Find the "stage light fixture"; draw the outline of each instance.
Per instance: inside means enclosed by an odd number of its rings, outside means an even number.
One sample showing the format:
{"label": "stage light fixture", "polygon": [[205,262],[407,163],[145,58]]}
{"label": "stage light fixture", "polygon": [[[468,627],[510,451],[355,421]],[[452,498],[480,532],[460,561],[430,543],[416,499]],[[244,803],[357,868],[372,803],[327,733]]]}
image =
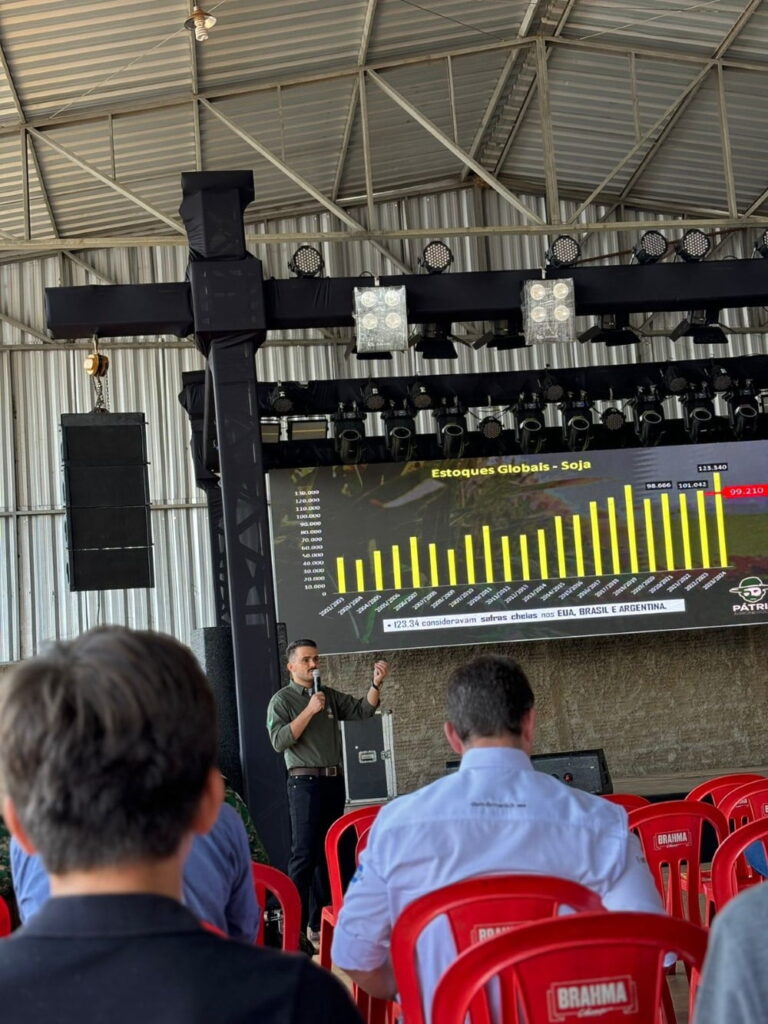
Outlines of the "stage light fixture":
{"label": "stage light fixture", "polygon": [[412,459],[415,450],[416,434],[416,428],[414,418],[405,410],[398,410],[392,409],[381,413],[385,429],[386,447],[393,461],[408,461]]}
{"label": "stage light fixture", "polygon": [[483,438],[488,441],[496,441],[500,439],[504,429],[502,421],[495,416],[489,415],[480,420],[478,426],[478,431]]}
{"label": "stage light fixture", "polygon": [[288,435],[288,441],[317,441],[326,439],[328,430],[328,424],[325,417],[316,417],[307,419],[293,419],[287,421]]}
{"label": "stage light fixture", "polygon": [[406,351],[408,347],[408,329],[405,286],[371,286],[354,288],[354,317],[356,325],[356,352],[364,358],[375,354],[379,356],[396,351]]}
{"label": "stage light fixture", "polygon": [[667,391],[673,395],[680,395],[688,389],[689,385],[688,379],[682,371],[676,368],[675,364],[669,364],[664,372],[664,384]]}
{"label": "stage light fixture", "polygon": [[288,263],[289,271],[299,277],[306,278],[319,277],[325,265],[323,257],[319,250],[309,245],[301,245],[295,251]]}
{"label": "stage light fixture", "polygon": [[647,391],[641,387],[632,403],[634,430],[640,444],[644,447],[656,446],[663,437],[665,419],[663,407],[656,388],[650,387]]}
{"label": "stage light fixture", "polygon": [[565,388],[555,376],[548,372],[539,380],[542,399],[547,403],[556,403],[561,401],[565,394]]}
{"label": "stage light fixture", "polygon": [[386,400],[384,396],[377,385],[369,380],[364,387],[362,393],[362,403],[365,409],[372,412],[377,412],[382,410],[386,404]]}
{"label": "stage light fixture", "polygon": [[463,453],[467,440],[467,425],[465,412],[456,399],[451,405],[446,404],[434,412],[436,421],[438,440],[444,458],[460,458]]}
{"label": "stage light fixture", "polygon": [[578,340],[583,343],[590,342],[603,343],[610,347],[627,344],[632,344],[642,341],[642,337],[637,330],[630,326],[628,313],[609,313],[600,315],[599,322],[578,335]]}
{"label": "stage light fixture", "polygon": [[733,386],[733,380],[729,372],[722,366],[713,366],[709,374],[711,381],[713,391],[717,393],[722,394],[731,390]]}
{"label": "stage light fixture", "polygon": [[351,410],[340,409],[332,418],[334,441],[334,448],[342,464],[357,464],[362,460],[365,435],[365,419],[354,405]]}
{"label": "stage light fixture", "polygon": [[743,386],[736,387],[727,397],[728,419],[731,430],[735,438],[739,440],[755,435],[758,429],[760,411],[757,394],[751,380],[746,380]]}
{"label": "stage light fixture", "polygon": [[755,250],[764,258],[768,258],[768,229],[765,229],[755,243]]}
{"label": "stage light fixture", "polygon": [[285,385],[278,383],[271,389],[269,396],[269,400],[272,412],[276,415],[287,415],[294,409],[294,403]]}
{"label": "stage light fixture", "polygon": [[557,269],[573,266],[581,257],[581,247],[576,239],[568,235],[558,235],[554,240],[545,255],[548,266]]}
{"label": "stage light fixture", "polygon": [[673,342],[682,337],[692,337],[694,344],[728,344],[728,338],[719,322],[719,309],[709,309],[692,310],[688,317],[683,319],[668,335]]}
{"label": "stage light fixture", "polygon": [[699,262],[705,259],[712,247],[711,239],[701,229],[693,228],[685,231],[683,235],[674,245],[676,253],[686,262]]}
{"label": "stage light fixture", "polygon": [[416,334],[415,350],[421,354],[424,359],[458,359],[458,354],[452,340],[450,330],[451,324],[440,323],[424,324]]}
{"label": "stage light fixture", "polygon": [[625,424],[625,417],[623,411],[615,407],[609,407],[602,412],[601,417],[601,421],[606,430],[613,433],[622,430]]}
{"label": "stage light fixture", "polygon": [[529,280],[524,282],[522,295],[523,327],[525,338],[529,344],[560,342],[564,343],[573,341],[575,333],[575,304],[573,279],[569,278],[553,279]]}
{"label": "stage light fixture", "polygon": [[643,233],[639,241],[633,248],[633,255],[637,262],[641,264],[655,263],[666,255],[669,245],[665,236],[658,230],[652,229]]}
{"label": "stage light fixture", "polygon": [[577,399],[570,394],[560,406],[562,418],[562,439],[570,451],[579,451],[587,449],[591,441],[591,435],[593,423],[591,409],[591,403],[583,391]]}
{"label": "stage light fixture", "polygon": [[426,385],[419,381],[414,381],[408,388],[409,401],[414,408],[420,411],[432,407],[433,403],[433,398]]}
{"label": "stage light fixture", "polygon": [[713,434],[717,425],[712,399],[707,385],[692,389],[680,397],[683,410],[683,426],[692,443],[697,443]]}
{"label": "stage light fixture", "polygon": [[430,274],[438,274],[442,273],[448,269],[454,261],[454,257],[450,248],[443,241],[431,241],[426,244],[421,255],[418,260],[418,264],[422,267]]}
{"label": "stage light fixture", "polygon": [[539,453],[543,449],[546,438],[544,413],[539,396],[535,394],[528,394],[522,393],[513,410],[516,441],[522,453],[529,455]]}
{"label": "stage light fixture", "polygon": [[474,343],[474,347],[478,349],[483,347],[494,348],[501,351],[517,349],[526,347],[527,343],[523,330],[521,311],[517,310],[511,312],[508,320],[493,321],[491,330],[485,333]]}

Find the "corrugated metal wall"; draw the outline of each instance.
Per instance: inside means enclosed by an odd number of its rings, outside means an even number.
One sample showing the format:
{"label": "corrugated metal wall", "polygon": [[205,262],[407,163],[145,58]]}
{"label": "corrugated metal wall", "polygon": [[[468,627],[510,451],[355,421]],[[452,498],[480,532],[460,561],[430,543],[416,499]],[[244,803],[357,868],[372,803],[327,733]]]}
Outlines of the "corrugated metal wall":
{"label": "corrugated metal wall", "polygon": [[[64,284],[139,283],[182,280],[187,252],[180,248],[118,249],[79,254],[77,262],[64,255],[0,266],[0,664],[33,654],[47,639],[71,636],[101,621],[164,629],[187,641],[193,629],[214,623],[205,504],[194,482],[189,450],[189,423],[177,400],[182,372],[204,365],[194,348],[163,338],[123,339],[127,347],[111,352],[110,407],[113,411],[143,411],[147,417],[156,577],[155,589],[70,594],[66,582],[59,425],[61,412],[86,412],[94,405],[89,381],[82,370],[83,351],[63,344],[45,345],[44,287]],[[659,336],[638,347],[613,348],[573,345],[502,352],[459,347],[459,360],[425,364],[412,351],[385,362],[359,362],[343,355],[348,332],[313,331],[272,336],[257,358],[260,379],[306,380],[386,374],[447,373],[554,367],[673,358],[705,358],[719,353]],[[393,228],[425,226],[457,225],[517,223],[517,213],[492,192],[465,189],[382,204],[377,211],[380,225]],[[453,241],[457,270],[520,268],[541,265],[544,239],[499,235]],[[258,225],[248,231],[252,250],[264,260],[266,274],[283,278],[294,245],[259,246],[258,231],[304,231],[321,234],[338,226],[328,214],[313,214]],[[393,272],[386,259],[364,242],[322,244],[329,276]],[[584,255],[593,258],[627,249],[634,239],[608,232],[590,237]],[[727,355],[765,351],[762,332],[733,336]],[[393,255],[414,269],[424,241],[389,242]],[[752,240],[733,233],[717,255],[748,255]],[[746,311],[725,313],[732,326],[748,327]],[[584,219],[610,218],[609,210],[598,206],[583,213]],[[525,203],[544,217],[543,200],[525,196]],[[671,318],[654,317],[653,329],[669,327]],[[563,202],[563,220],[573,215],[576,207]],[[10,324],[8,318],[28,326],[28,331]]]}

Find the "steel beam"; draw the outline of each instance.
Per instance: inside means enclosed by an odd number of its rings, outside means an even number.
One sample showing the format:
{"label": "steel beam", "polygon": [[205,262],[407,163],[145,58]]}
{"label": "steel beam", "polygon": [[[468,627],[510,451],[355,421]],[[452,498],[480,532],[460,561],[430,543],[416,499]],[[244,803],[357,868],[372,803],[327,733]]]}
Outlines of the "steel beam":
{"label": "steel beam", "polygon": [[728,210],[730,216],[737,216],[738,212],[731,142],[729,133],[727,104],[724,85],[724,75],[722,65],[717,65],[717,91],[722,152]]}
{"label": "steel beam", "polygon": [[336,202],[339,194],[353,126],[358,103],[359,83],[358,77],[353,84],[343,132],[331,195],[332,201]]}
{"label": "steel beam", "polygon": [[363,147],[366,201],[369,229],[374,229],[376,225],[376,209],[374,203],[370,139],[368,119],[367,90],[364,72],[360,70],[358,81],[358,91],[360,118]]}
{"label": "steel beam", "polygon": [[511,205],[534,224],[542,224],[541,219],[504,186],[500,181],[447,136],[428,118],[389,83],[372,70],[366,74],[381,90],[458,159],[465,164]]}
{"label": "steel beam", "polygon": [[549,87],[546,44],[540,36],[536,41],[536,78],[541,127],[545,177],[545,187],[547,218],[550,223],[560,222],[560,211],[554,141],[549,100]]}

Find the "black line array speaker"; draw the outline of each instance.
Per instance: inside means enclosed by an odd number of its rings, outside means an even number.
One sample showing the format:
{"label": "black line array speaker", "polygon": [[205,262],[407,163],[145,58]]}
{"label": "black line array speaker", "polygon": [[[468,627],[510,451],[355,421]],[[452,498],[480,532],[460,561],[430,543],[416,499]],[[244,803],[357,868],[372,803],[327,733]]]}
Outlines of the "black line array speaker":
{"label": "black line array speaker", "polygon": [[66,512],[69,586],[71,591],[154,587],[154,581],[146,443],[146,426],[143,413],[91,413],[87,414],[63,414],[61,418],[62,448]]}
{"label": "black line array speaker", "polygon": [[198,628],[192,632],[191,647],[206,674],[212,689],[217,710],[218,750],[218,766],[232,787],[239,793],[243,793],[243,786],[234,663],[231,628],[226,626]]}
{"label": "black line array speaker", "polygon": [[613,789],[611,779],[603,749],[596,749],[533,755],[531,759],[535,770],[554,776],[567,785],[595,794],[611,793]]}

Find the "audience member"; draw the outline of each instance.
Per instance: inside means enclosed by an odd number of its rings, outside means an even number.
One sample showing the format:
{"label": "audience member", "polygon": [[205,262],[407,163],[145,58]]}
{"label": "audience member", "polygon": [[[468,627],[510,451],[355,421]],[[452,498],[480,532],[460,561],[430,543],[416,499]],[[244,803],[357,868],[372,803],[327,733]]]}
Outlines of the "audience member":
{"label": "audience member", "polygon": [[[393,998],[395,985],[388,953],[392,925],[405,906],[421,895],[471,876],[518,872],[554,875],[574,880],[597,892],[608,909],[663,912],[662,903],[636,837],[628,831],[626,811],[606,800],[569,787],[547,774],[534,772],[529,756],[534,734],[534,696],[522,669],[508,657],[481,657],[455,670],[448,680],[446,736],[452,749],[463,756],[459,770],[382,808],[373,825],[356,874],[349,886],[334,934],[332,960],[373,996]],[[436,982],[456,954],[448,929],[437,922],[420,941],[418,958],[425,1007],[429,1008]]]}
{"label": "audience member", "polygon": [[[183,902],[199,920],[212,925],[230,937],[253,943],[258,931],[260,910],[256,898],[252,877],[250,849],[246,832],[238,812],[229,803],[223,803],[210,833],[195,836],[183,868]],[[26,923],[50,897],[49,881],[40,855],[27,853],[14,839],[11,845],[11,868],[21,922]]]}
{"label": "audience member", "polygon": [[48,1024],[52,1021],[164,1024],[168,1022],[236,1024],[352,1024],[361,1020],[342,985],[307,959],[222,939],[204,930],[190,911],[181,905],[182,867],[194,835],[208,833],[217,819],[224,785],[214,763],[216,748],[215,707],[206,680],[190,652],[168,636],[113,627],[95,630],[18,666],[4,683],[0,697],[0,775],[4,784],[3,814],[14,837],[28,853],[39,852],[49,873],[52,896],[31,921],[0,944],[0,1001],[4,1024]]}
{"label": "audience member", "polygon": [[755,1024],[766,1019],[768,1003],[768,956],[763,932],[768,915],[768,883],[749,888],[733,899],[716,916],[712,927],[702,976],[696,999],[695,1024]]}

